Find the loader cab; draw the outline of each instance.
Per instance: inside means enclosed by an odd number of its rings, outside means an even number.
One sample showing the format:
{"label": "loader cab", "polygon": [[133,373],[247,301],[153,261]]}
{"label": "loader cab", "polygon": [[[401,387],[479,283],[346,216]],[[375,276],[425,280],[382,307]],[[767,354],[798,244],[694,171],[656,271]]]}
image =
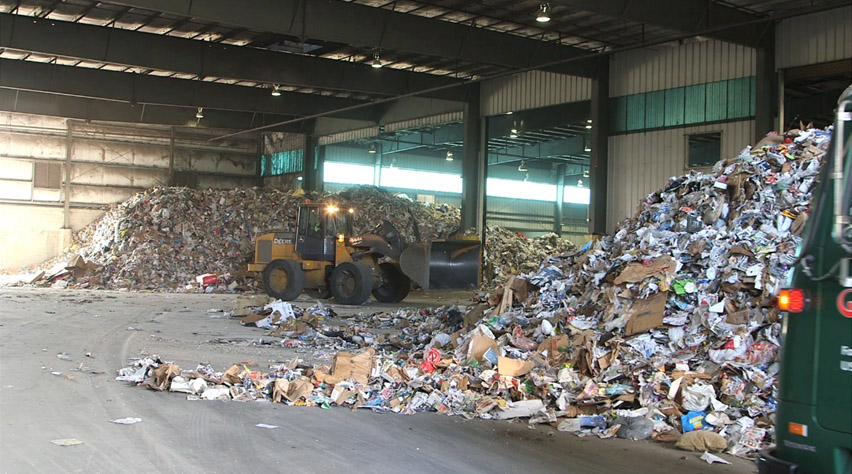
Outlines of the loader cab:
{"label": "loader cab", "polygon": [[341,209],[333,204],[308,203],[300,205],[299,209],[295,248],[303,260],[312,260],[335,261],[335,244],[338,239],[350,236],[352,227],[351,218],[354,211],[350,209]]}

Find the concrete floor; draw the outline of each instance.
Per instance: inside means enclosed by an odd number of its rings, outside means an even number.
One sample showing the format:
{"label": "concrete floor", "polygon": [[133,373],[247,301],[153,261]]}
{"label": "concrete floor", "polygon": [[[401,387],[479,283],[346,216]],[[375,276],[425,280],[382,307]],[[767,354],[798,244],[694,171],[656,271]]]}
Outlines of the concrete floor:
{"label": "concrete floor", "polygon": [[[337,408],[326,410],[266,403],[188,401],[182,394],[160,393],[114,381],[116,370],[126,365],[126,358],[155,353],[186,368],[201,362],[211,362],[219,371],[236,361],[253,359],[262,364],[287,361],[295,354],[289,348],[208,342],[220,338],[262,338],[263,330],[247,328],[206,310],[213,308],[232,309],[234,295],[187,295],[7,288],[0,290],[0,473],[147,473],[232,472],[429,473],[442,472],[465,473],[635,473],[639,472],[738,473],[757,472],[754,463],[722,454],[733,465],[707,464],[699,459],[699,454],[676,450],[673,446],[650,442],[576,437],[541,424],[530,430],[524,422],[471,420],[429,413],[407,416]],[[411,297],[417,306],[467,298],[467,294],[418,295]],[[364,307],[335,307],[339,314],[387,309],[375,303]],[[85,444],[61,448],[49,442],[61,438],[77,438]],[[124,417],[142,417],[141,423],[129,426],[112,424],[108,420]],[[275,431],[254,427],[258,422],[280,426]],[[102,374],[73,370],[81,364]],[[57,358],[58,353],[66,353],[71,360]]]}

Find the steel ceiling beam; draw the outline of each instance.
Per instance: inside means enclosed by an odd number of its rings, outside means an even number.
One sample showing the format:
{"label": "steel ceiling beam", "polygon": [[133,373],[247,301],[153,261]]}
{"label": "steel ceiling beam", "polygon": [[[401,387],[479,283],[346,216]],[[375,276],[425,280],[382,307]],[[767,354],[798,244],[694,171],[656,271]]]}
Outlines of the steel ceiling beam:
{"label": "steel ceiling beam", "polygon": [[[0,87],[23,90],[140,104],[207,108],[232,111],[268,113],[283,116],[300,116],[347,107],[364,102],[348,99],[282,91],[280,97],[272,97],[269,89],[212,83],[195,80],[178,79],[155,76],[18,60],[0,59]],[[372,115],[371,110],[357,110],[336,115],[343,118],[363,119]]]}
{"label": "steel ceiling beam", "polygon": [[[594,0],[551,0],[551,4],[599,14],[618,19],[628,20],[686,33],[744,23],[761,19],[761,17],[721,3],[709,0],[612,0],[608,1]],[[763,34],[763,28],[750,25],[713,32],[709,37],[751,47],[757,46]]]}
{"label": "steel ceiling beam", "polygon": [[[126,103],[44,93],[0,88],[0,110],[4,111],[97,121],[158,124],[184,126],[198,126],[207,128],[246,129],[263,124],[277,123],[285,116],[244,112],[205,109],[203,119],[199,121],[195,118],[196,108],[153,105],[133,105]],[[298,132],[302,131],[298,124],[281,127],[278,131]]]}
{"label": "steel ceiling beam", "polygon": [[[523,68],[584,55],[587,50],[499,32],[466,24],[445,21],[337,0],[249,0],[237,2],[232,0],[114,0],[109,3],[162,12],[256,30],[278,33],[305,41],[316,40],[348,44],[363,47],[413,53],[450,59],[490,64],[513,68]],[[594,61],[584,60],[546,68],[551,71],[590,77]]]}
{"label": "steel ceiling beam", "polygon": [[[12,14],[0,14],[0,48],[8,48],[35,53],[190,74],[202,77],[217,77],[326,90],[344,91],[382,96],[395,96],[463,82],[452,78],[385,68],[375,70],[368,65],[246,47],[234,46],[155,34],[54,20],[44,20]],[[461,99],[461,89],[452,88],[425,95],[432,97],[454,100]]]}

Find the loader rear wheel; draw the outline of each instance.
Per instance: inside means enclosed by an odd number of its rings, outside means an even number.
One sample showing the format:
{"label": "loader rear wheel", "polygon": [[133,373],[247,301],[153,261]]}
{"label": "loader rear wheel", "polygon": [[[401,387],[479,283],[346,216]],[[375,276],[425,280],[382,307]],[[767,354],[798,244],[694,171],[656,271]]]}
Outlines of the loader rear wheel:
{"label": "loader rear wheel", "polygon": [[364,265],[350,262],[344,262],[335,267],[332,273],[330,281],[330,290],[336,301],[341,304],[354,305],[359,305],[365,302],[369,297],[372,287],[372,274],[370,268]]}
{"label": "loader rear wheel", "polygon": [[287,301],[296,299],[302,291],[305,285],[305,274],[298,262],[291,260],[278,259],[268,263],[263,272],[263,284],[266,294],[274,298]]}
{"label": "loader rear wheel", "polygon": [[410,279],[406,276],[396,264],[388,263],[381,263],[379,266],[382,273],[383,285],[373,290],[372,293],[377,301],[385,303],[396,303],[402,301],[410,291],[411,283]]}

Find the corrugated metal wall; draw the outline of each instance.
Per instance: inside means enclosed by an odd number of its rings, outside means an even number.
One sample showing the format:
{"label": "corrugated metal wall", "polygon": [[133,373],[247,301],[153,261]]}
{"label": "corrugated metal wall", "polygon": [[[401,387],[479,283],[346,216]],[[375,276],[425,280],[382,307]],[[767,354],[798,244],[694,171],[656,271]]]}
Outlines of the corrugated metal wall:
{"label": "corrugated metal wall", "polygon": [[722,131],[721,153],[723,158],[734,156],[753,141],[754,131],[754,120],[741,121],[614,136],[609,138],[609,179],[607,223],[607,231],[612,233],[619,221],[634,214],[640,201],[650,193],[664,186],[670,177],[683,175],[688,171],[685,164],[687,135]]}
{"label": "corrugated metal wall", "polygon": [[678,46],[661,45],[653,49],[640,49],[613,55],[610,65],[610,97],[620,96],[742,77],[750,76],[755,74],[756,55],[753,49],[716,40],[709,40],[696,43],[689,43]]}
{"label": "corrugated metal wall", "polygon": [[784,20],[778,25],[776,33],[776,67],[780,69],[852,58],[852,7],[841,8]]}
{"label": "corrugated metal wall", "polygon": [[486,116],[496,115],[512,111],[532,109],[552,105],[588,100],[591,95],[591,79],[536,70],[507,77],[484,81],[481,87],[481,115]]}

